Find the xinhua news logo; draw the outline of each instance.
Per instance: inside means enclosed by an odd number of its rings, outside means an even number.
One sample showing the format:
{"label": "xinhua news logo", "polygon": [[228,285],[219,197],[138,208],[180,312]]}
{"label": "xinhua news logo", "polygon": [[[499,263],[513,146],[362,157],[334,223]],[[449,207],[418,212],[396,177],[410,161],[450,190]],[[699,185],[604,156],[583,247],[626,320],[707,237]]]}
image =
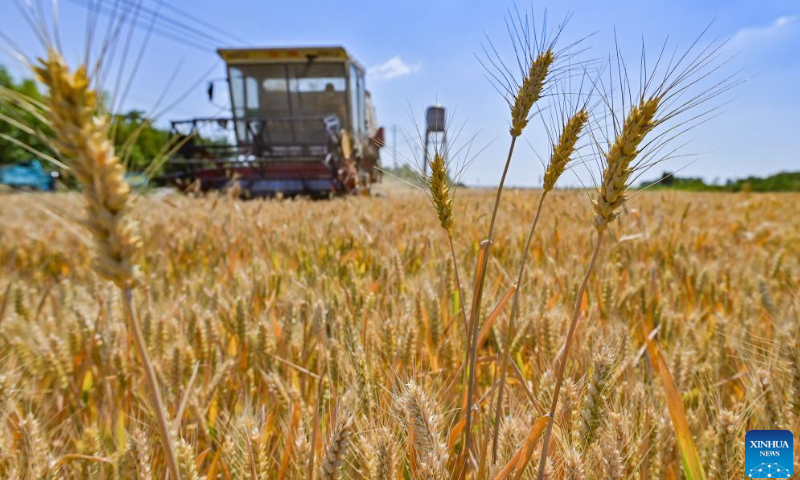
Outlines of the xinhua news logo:
{"label": "xinhua news logo", "polygon": [[749,478],[790,478],[793,473],[793,434],[787,430],[752,430],[747,432],[745,439],[746,444],[745,451],[745,472]]}

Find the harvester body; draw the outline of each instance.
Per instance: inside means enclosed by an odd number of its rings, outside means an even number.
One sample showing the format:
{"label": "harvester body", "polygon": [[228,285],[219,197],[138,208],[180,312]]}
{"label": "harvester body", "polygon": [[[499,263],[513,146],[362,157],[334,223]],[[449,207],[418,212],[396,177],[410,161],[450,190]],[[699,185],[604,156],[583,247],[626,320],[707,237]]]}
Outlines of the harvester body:
{"label": "harvester body", "polygon": [[379,148],[383,145],[382,129],[378,129],[366,86],[364,69],[341,47],[309,48],[221,49],[219,53],[225,62],[232,110],[230,117],[199,118],[171,122],[175,131],[186,136],[176,158],[171,160],[167,177],[177,183],[188,184],[196,181],[204,189],[221,188],[234,182],[250,195],[307,194],[315,196],[368,191],[371,183],[379,180]]}

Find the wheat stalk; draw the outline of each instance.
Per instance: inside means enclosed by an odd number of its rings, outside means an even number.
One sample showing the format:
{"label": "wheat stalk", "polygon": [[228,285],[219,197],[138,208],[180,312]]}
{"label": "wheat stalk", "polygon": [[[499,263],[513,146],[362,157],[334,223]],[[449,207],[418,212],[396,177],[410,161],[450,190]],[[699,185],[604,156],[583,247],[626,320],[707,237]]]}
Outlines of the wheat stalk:
{"label": "wheat stalk", "polygon": [[[530,111],[533,105],[540,97],[550,68],[555,59],[553,50],[549,48],[539,54],[532,63],[516,94],[514,102],[511,108],[512,126],[510,131],[511,141],[501,177],[495,196],[494,203],[487,236],[481,243],[482,252],[479,256],[475,272],[475,289],[473,294],[468,333],[470,344],[467,351],[468,369],[468,377],[464,452],[469,452],[472,421],[472,408],[474,392],[475,366],[478,332],[478,324],[482,301],[486,272],[492,244],[496,219],[502,193],[517,139],[528,124]],[[467,453],[463,460],[461,479],[466,473]]]}
{"label": "wheat stalk", "polygon": [[[463,304],[464,297],[460,279],[458,264],[453,240],[454,218],[454,200],[448,182],[447,160],[442,152],[436,151],[430,164],[431,168],[431,176],[427,179],[428,189],[428,195],[437,213],[441,226],[446,233],[450,249],[451,259],[453,265],[460,302]],[[468,323],[465,308],[461,305],[461,315],[465,330],[468,331]]]}
{"label": "wheat stalk", "polygon": [[86,68],[82,66],[72,72],[57,51],[50,49],[47,59],[41,59],[33,69],[40,81],[48,87],[51,124],[55,138],[53,143],[61,155],[69,160],[69,166],[82,187],[87,211],[86,225],[95,239],[95,270],[102,277],[115,283],[120,290],[126,314],[138,355],[144,367],[146,382],[157,421],[169,469],[174,479],[180,479],[177,459],[169,431],[166,415],[154,370],[149,358],[139,322],[133,307],[132,290],[136,282],[135,258],[141,241],[134,233],[134,227],[127,215],[130,188],[124,178],[124,168],[115,154],[107,135],[107,117],[98,114],[97,93],[92,87]]}
{"label": "wheat stalk", "polygon": [[512,304],[512,308],[506,330],[504,341],[502,345],[503,349],[500,370],[500,378],[496,403],[495,424],[493,433],[492,456],[494,462],[497,458],[498,438],[507,370],[508,353],[512,340],[512,335],[516,328],[516,323],[519,311],[519,302],[520,288],[531,243],[535,233],[547,193],[553,189],[557,180],[565,170],[573,154],[582,130],[588,119],[588,113],[581,107],[563,126],[558,141],[553,146],[553,150],[545,174],[543,191],[540,197],[535,215],[523,250]]}
{"label": "wheat stalk", "polygon": [[655,117],[659,103],[659,97],[652,97],[647,100],[642,99],[638,105],[633,106],[628,114],[620,132],[606,154],[606,166],[604,170],[600,188],[594,201],[595,215],[594,224],[598,234],[589,265],[578,290],[563,352],[559,361],[555,388],[549,412],[550,418],[545,432],[540,460],[538,479],[542,480],[547,461],[549,444],[560,392],[583,297],[587,285],[598,256],[604,233],[608,224],[615,219],[625,202],[629,179],[632,172],[631,164],[639,153],[639,147],[644,138],[655,126]]}

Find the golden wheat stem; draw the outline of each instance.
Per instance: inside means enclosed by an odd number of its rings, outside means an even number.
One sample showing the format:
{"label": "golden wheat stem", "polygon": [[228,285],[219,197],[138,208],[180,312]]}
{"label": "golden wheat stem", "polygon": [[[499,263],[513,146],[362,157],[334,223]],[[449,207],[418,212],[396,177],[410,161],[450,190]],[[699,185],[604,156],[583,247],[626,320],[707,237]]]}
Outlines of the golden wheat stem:
{"label": "golden wheat stem", "polygon": [[558,140],[553,146],[553,150],[544,178],[543,189],[525,246],[519,270],[509,319],[502,348],[505,350],[502,355],[492,445],[492,462],[496,461],[497,455],[498,439],[507,366],[509,358],[508,350],[511,344],[513,333],[516,329],[516,322],[519,310],[519,296],[528,253],[541,213],[547,193],[553,189],[558,179],[563,173],[573,153],[583,127],[588,120],[588,114],[584,109],[580,109],[565,123]]}
{"label": "golden wheat stem", "polygon": [[469,327],[468,320],[466,316],[466,310],[463,305],[464,297],[459,272],[455,250],[452,236],[448,234],[449,245],[454,269],[455,278],[459,296],[459,307],[464,325],[464,331],[468,332]]}
{"label": "golden wheat stem", "polygon": [[590,262],[579,288],[577,296],[574,303],[572,316],[563,352],[560,359],[557,372],[556,382],[548,418],[548,422],[544,436],[538,471],[538,480],[543,480],[547,460],[548,448],[554,422],[555,416],[560,390],[562,385],[567,361],[569,357],[569,352],[579,316],[583,296],[593,269],[596,262],[604,234],[604,230],[598,230],[598,237],[591,258]]}
{"label": "golden wheat stem", "polygon": [[483,255],[479,257],[476,269],[476,278],[470,317],[469,333],[470,331],[470,343],[467,355],[469,368],[468,373],[467,402],[466,409],[464,452],[460,478],[464,478],[469,455],[471,422],[471,415],[475,376],[475,364],[478,334],[477,324],[481,306],[485,276],[493,235],[494,227],[504,184],[513,154],[517,136],[512,136],[507,158],[496,194],[487,238],[482,243],[485,250]]}
{"label": "golden wheat stem", "polygon": [[496,193],[495,200],[488,233],[487,238],[490,242],[493,238],[493,231],[495,223],[504,184],[508,171],[513,154],[517,137],[513,135],[509,148],[507,158],[498,188]]}
{"label": "golden wheat stem", "polygon": [[51,48],[46,59],[41,59],[33,69],[39,80],[48,87],[49,95],[48,102],[52,120],[51,125],[54,137],[53,144],[62,156],[70,159],[70,169],[82,186],[88,216],[86,225],[94,237],[96,257],[94,267],[99,276],[115,283],[120,291],[131,331],[141,361],[145,369],[146,382],[159,426],[168,468],[175,480],[180,480],[177,456],[170,435],[165,411],[139,322],[133,307],[132,290],[137,281],[134,260],[139,247],[139,240],[127,215],[130,188],[124,177],[125,170],[116,153],[109,137],[107,116],[98,113],[98,94],[91,84],[91,79],[84,65],[71,71],[59,52]]}
{"label": "golden wheat stem", "polygon": [[163,404],[154,369],[148,355],[145,341],[138,318],[133,307],[132,288],[126,288],[121,290],[124,307],[136,349],[145,371],[146,382],[157,421],[158,428],[163,444],[167,466],[172,477],[176,480],[180,480],[178,461],[170,436],[168,422]]}
{"label": "golden wheat stem", "polygon": [[[312,433],[310,440],[311,447],[307,470],[307,480],[314,480],[315,447],[320,427],[320,416],[319,414],[323,399],[325,374],[321,373],[317,382],[317,391]],[[320,371],[325,373],[327,366],[325,360],[324,354]]]}
{"label": "golden wheat stem", "polygon": [[554,53],[549,48],[539,54],[531,64],[511,107],[512,126],[510,130],[511,140],[507,158],[496,194],[494,205],[487,237],[482,243],[485,249],[483,257],[479,257],[476,272],[475,290],[473,296],[470,326],[471,343],[468,350],[469,364],[468,395],[465,430],[464,456],[460,478],[466,476],[466,463],[469,456],[472,402],[474,393],[475,365],[475,359],[477,347],[478,323],[487,266],[493,237],[494,227],[504,184],[513,154],[515,143],[528,123],[530,110],[539,99],[543,89],[551,66],[555,59]]}
{"label": "golden wheat stem", "polygon": [[515,331],[515,325],[518,314],[520,288],[525,268],[528,253],[541,213],[542,209],[548,190],[543,190],[537,208],[526,242],[517,278],[516,288],[512,302],[512,308],[505,334],[504,345],[505,350],[502,355],[495,416],[495,423],[493,432],[492,447],[492,461],[496,463],[498,444],[500,419],[502,414],[502,406],[505,382],[507,374],[508,354],[508,347],[511,343],[512,339],[512,332]]}

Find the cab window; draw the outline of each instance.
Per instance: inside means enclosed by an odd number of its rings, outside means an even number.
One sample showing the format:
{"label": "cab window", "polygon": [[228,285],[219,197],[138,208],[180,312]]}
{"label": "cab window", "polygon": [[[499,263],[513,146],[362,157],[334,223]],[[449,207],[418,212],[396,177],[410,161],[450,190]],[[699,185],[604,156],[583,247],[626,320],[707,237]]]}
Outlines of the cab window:
{"label": "cab window", "polygon": [[357,134],[362,134],[365,130],[365,118],[364,81],[363,74],[355,65],[351,65],[349,78],[350,102],[351,117],[354,123],[353,128],[353,132]]}
{"label": "cab window", "polygon": [[341,122],[347,124],[347,117],[346,82],[344,64],[336,62],[315,62],[311,63],[289,65],[289,85],[291,109],[294,115],[327,115],[332,114],[338,116]]}

